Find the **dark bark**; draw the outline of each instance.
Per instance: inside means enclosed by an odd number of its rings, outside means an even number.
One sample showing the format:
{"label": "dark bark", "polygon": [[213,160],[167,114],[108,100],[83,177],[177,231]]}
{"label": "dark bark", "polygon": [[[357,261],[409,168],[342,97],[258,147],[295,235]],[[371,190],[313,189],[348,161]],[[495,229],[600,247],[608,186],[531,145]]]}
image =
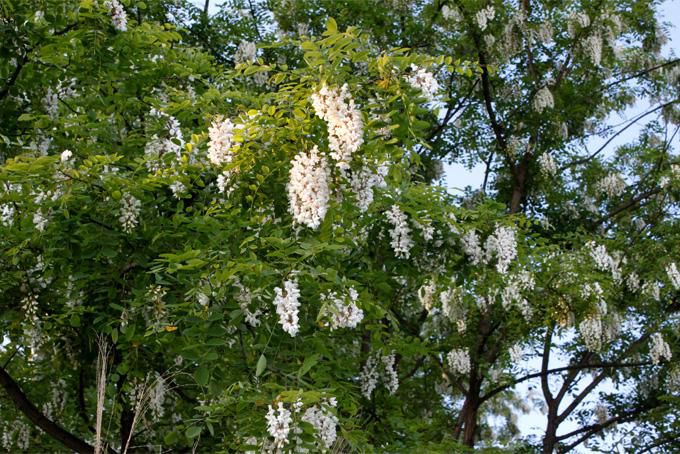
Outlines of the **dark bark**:
{"label": "dark bark", "polygon": [[23,413],[31,422],[41,429],[48,435],[68,448],[79,453],[94,453],[94,448],[83,440],[75,436],[48,418],[41,412],[36,407],[28,398],[24,393],[19,386],[5,370],[4,368],[0,368],[0,384],[10,398],[14,403],[17,409]]}
{"label": "dark bark", "polygon": [[476,367],[471,374],[469,388],[461,414],[461,418],[463,426],[462,442],[465,446],[474,447],[478,421],[478,413],[481,402],[480,397],[481,381],[477,375]]}

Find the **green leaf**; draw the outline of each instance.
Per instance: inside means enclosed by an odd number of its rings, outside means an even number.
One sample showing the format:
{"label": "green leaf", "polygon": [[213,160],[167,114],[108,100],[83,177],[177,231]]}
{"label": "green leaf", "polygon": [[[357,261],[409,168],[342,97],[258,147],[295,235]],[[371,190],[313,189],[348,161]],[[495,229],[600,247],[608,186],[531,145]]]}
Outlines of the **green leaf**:
{"label": "green leaf", "polygon": [[196,438],[201,433],[202,429],[201,427],[195,426],[191,426],[193,427],[189,427],[186,431],[186,436],[191,439]]}
{"label": "green leaf", "polygon": [[312,354],[314,355],[307,356],[304,361],[298,372],[298,376],[301,377],[305,375],[311,368],[317,364],[321,356],[320,354]]}
{"label": "green leaf", "polygon": [[259,377],[264,371],[267,365],[267,360],[265,355],[261,354],[257,363],[256,370],[256,377]]}
{"label": "green leaf", "polygon": [[195,379],[198,384],[202,386],[206,386],[208,384],[209,378],[210,375],[208,370],[205,366],[201,366],[195,371],[194,376]]}
{"label": "green leaf", "polygon": [[326,35],[334,34],[338,31],[336,22],[332,17],[327,20],[326,25],[327,33],[324,34]]}

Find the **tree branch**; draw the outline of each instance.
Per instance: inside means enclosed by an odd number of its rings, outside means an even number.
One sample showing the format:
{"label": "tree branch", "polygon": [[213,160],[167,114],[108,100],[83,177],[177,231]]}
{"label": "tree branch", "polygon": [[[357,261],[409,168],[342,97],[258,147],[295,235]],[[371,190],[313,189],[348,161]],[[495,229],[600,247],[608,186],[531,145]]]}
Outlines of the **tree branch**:
{"label": "tree branch", "polygon": [[4,389],[17,408],[33,423],[54,439],[58,441],[68,448],[79,453],[87,454],[94,453],[94,448],[84,441],[78,438],[48,418],[34,406],[23,392],[19,386],[5,370],[4,368],[0,368],[0,384]]}
{"label": "tree branch", "polygon": [[[541,377],[544,375],[548,376],[553,374],[567,371],[576,372],[587,369],[631,367],[648,366],[653,364],[650,362],[638,362],[634,363],[622,362],[617,363],[602,363],[580,364],[556,368],[529,374],[514,380],[511,382],[493,389],[484,395],[481,399],[482,402],[488,400],[498,394],[513,387],[518,384],[531,379]],[[554,399],[557,400],[562,397],[558,394]]]}
{"label": "tree branch", "polygon": [[553,401],[553,397],[550,390],[548,380],[548,376],[547,372],[549,368],[550,353],[552,345],[552,338],[554,327],[554,323],[551,323],[547,329],[542,358],[541,374],[541,385],[543,394],[548,405],[550,405]]}
{"label": "tree branch", "polygon": [[[595,388],[606,378],[605,371],[604,369],[585,389],[578,394],[570,404],[557,418],[558,424],[565,420],[587,396]],[[633,352],[636,348],[647,340],[651,334],[651,332],[643,335],[629,346],[617,359],[621,360]]]}
{"label": "tree branch", "polygon": [[587,163],[593,159],[606,149],[607,146],[617,137],[639,121],[641,119],[658,111],[679,101],[680,99],[676,99],[660,105],[635,117],[625,126],[614,134],[596,151],[587,157],[579,159],[567,164],[559,170],[563,171],[571,167]]}
{"label": "tree branch", "polygon": [[559,451],[562,453],[567,453],[596,433],[601,431],[610,426],[617,423],[623,423],[628,422],[634,419],[638,416],[650,410],[656,406],[656,400],[654,404],[649,403],[634,410],[611,418],[601,423],[594,424],[580,428],[569,433],[557,437],[557,441],[567,439],[582,433],[585,434]]}

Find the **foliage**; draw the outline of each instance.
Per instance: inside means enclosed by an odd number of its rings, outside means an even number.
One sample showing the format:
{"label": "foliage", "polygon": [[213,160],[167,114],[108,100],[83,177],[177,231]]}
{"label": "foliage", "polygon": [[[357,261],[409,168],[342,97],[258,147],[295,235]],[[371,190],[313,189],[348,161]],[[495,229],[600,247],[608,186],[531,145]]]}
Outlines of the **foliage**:
{"label": "foliage", "polygon": [[[614,437],[595,439],[615,424],[632,432],[620,442],[625,449],[673,446],[680,372],[676,365],[679,276],[672,271],[679,248],[677,219],[680,165],[671,145],[677,132],[678,62],[661,59],[653,3],[634,0],[574,4],[490,2],[493,14],[476,2],[227,2],[215,16],[186,2],[123,2],[127,27],[116,26],[114,2],[2,2],[2,49],[0,207],[1,287],[0,414],[5,449],[98,451],[100,441],[113,452],[160,449],[214,452],[273,451],[460,451],[477,445],[490,450],[567,450],[586,442],[607,451]],[[651,113],[663,113],[642,129],[640,138],[613,150],[583,151],[585,140],[598,129],[606,139],[618,134],[604,123],[610,113],[630,106],[638,95],[653,99]],[[486,165],[484,186],[457,198],[436,185],[440,160]],[[541,443],[523,437],[513,420],[518,412],[531,410],[516,385],[539,378],[547,428]],[[318,227],[297,217],[294,203],[321,218]],[[541,372],[526,371],[530,358],[538,358]],[[576,431],[558,430],[565,420],[579,425]],[[107,424],[96,428],[98,410]]]}

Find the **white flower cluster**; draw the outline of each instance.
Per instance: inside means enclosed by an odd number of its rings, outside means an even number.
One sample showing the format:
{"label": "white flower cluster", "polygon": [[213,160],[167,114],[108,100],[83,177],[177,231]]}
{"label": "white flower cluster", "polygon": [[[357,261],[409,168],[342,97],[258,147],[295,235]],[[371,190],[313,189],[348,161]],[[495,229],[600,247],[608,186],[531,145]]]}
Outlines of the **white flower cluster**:
{"label": "white flower cluster", "polygon": [[330,449],[337,437],[336,428],[338,424],[338,418],[330,409],[336,407],[337,403],[335,398],[325,400],[320,406],[315,405],[307,409],[303,415],[302,420],[312,425],[317,432],[317,436],[326,449]]}
{"label": "white flower cluster", "polygon": [[30,446],[31,436],[30,428],[27,424],[20,420],[15,420],[10,423],[8,421],[6,425],[0,425],[0,431],[2,434],[1,442],[0,446],[7,452],[14,452],[17,450],[11,449],[15,446],[19,451],[28,452]]}
{"label": "white flower cluster", "polygon": [[602,323],[602,319],[597,315],[590,315],[583,320],[579,325],[579,331],[583,339],[587,349],[592,352],[599,351],[601,347],[603,330]]}
{"label": "white flower cluster", "polygon": [[298,310],[300,305],[299,300],[300,292],[298,286],[297,281],[293,280],[284,281],[284,288],[275,287],[275,293],[274,304],[276,307],[276,311],[279,318],[279,322],[282,326],[283,330],[293,337],[295,337],[299,330],[299,325]]}
{"label": "white flower cluster", "polygon": [[42,104],[45,110],[49,117],[53,119],[57,117],[58,111],[58,100],[59,102],[58,94],[49,86],[42,100]]}
{"label": "white flower cluster", "polygon": [[149,117],[164,120],[164,128],[167,132],[167,137],[161,138],[156,134],[153,135],[145,147],[145,156],[147,159],[146,165],[149,171],[157,171],[162,167],[161,160],[166,153],[174,154],[177,159],[181,158],[182,149],[184,145],[184,140],[179,121],[174,117],[163,112],[153,107],[149,112]]}
{"label": "white flower cluster", "polygon": [[250,304],[252,303],[253,297],[250,290],[237,281],[234,285],[239,289],[239,291],[235,298],[237,302],[239,302],[240,307],[245,316],[246,323],[253,327],[259,326],[260,322],[259,318],[262,314],[262,312],[259,308],[254,311],[250,311]]}
{"label": "white flower cluster", "polygon": [[663,360],[670,361],[672,358],[672,353],[669,345],[664,339],[662,333],[653,333],[650,338],[650,355],[651,359],[654,364],[659,364]]}
{"label": "white flower cluster", "polygon": [[38,355],[38,353],[45,339],[45,335],[42,330],[41,321],[38,314],[39,308],[38,295],[32,292],[22,298],[21,305],[25,315],[25,320],[24,333],[25,342],[28,347],[29,361],[33,361]]}
{"label": "white flower cluster", "polygon": [[594,261],[597,269],[611,272],[614,281],[619,285],[622,281],[622,277],[621,264],[625,264],[626,260],[621,254],[616,252],[611,256],[603,245],[597,245],[595,242],[591,241],[586,244],[586,248],[589,249],[590,256]]}
{"label": "white flower cluster", "polygon": [[589,26],[590,24],[590,18],[586,13],[582,12],[574,12],[569,16],[568,27],[568,31],[569,35],[573,38],[576,36],[576,32],[579,30]]}
{"label": "white flower cluster", "polygon": [[16,211],[13,205],[8,203],[9,204],[4,204],[0,205],[0,222],[6,227],[11,227],[14,223],[14,216]]}
{"label": "white flower cluster", "polygon": [[447,361],[450,369],[455,373],[459,375],[465,375],[469,373],[471,369],[470,358],[468,351],[464,349],[452,349],[447,355]]}
{"label": "white flower cluster", "polygon": [[103,3],[105,7],[110,10],[111,19],[113,24],[114,28],[120,31],[127,31],[127,14],[119,0],[109,0]]}
{"label": "white flower cluster", "polygon": [[457,331],[460,333],[464,333],[467,327],[466,322],[466,310],[464,304],[462,292],[460,288],[450,287],[440,293],[439,297],[441,304],[442,313],[450,320],[456,323]]}
{"label": "white flower cluster", "polygon": [[141,202],[136,198],[128,193],[122,195],[120,202],[119,217],[119,221],[121,224],[124,231],[129,234],[134,230],[139,223],[139,215],[141,211]]}
{"label": "white flower cluster", "polygon": [[540,171],[543,176],[548,177],[554,177],[557,173],[557,166],[553,158],[548,152],[541,154],[538,158],[538,162]]}
{"label": "white flower cluster", "polygon": [[236,64],[246,63],[250,63],[256,60],[257,56],[256,54],[257,50],[255,43],[247,41],[241,41],[238,46],[237,50],[234,55],[234,60]]}
{"label": "white flower cluster", "polygon": [[60,99],[64,100],[77,94],[75,89],[76,85],[76,79],[72,79],[68,81],[58,81],[55,89],[48,87],[46,91],[45,95],[41,101],[43,107],[50,118],[54,119],[58,116],[59,102]]}
{"label": "white flower cluster", "polygon": [[386,387],[390,394],[394,394],[398,390],[399,384],[398,376],[395,367],[396,357],[394,352],[391,352],[390,354],[381,358],[384,368],[384,386]]}
{"label": "white flower cluster", "polygon": [[282,402],[278,402],[278,408],[276,409],[270,405],[268,407],[268,412],[266,416],[268,434],[274,438],[274,443],[277,448],[282,449],[288,442],[288,436],[291,428],[291,424],[293,421],[291,411],[285,408]]}
{"label": "white flower cluster", "polygon": [[597,190],[601,193],[606,195],[610,198],[616,197],[620,195],[624,192],[626,188],[626,184],[622,177],[618,174],[614,173],[610,173],[599,181],[596,186]]}
{"label": "white flower cluster", "polygon": [[362,393],[367,399],[371,398],[372,393],[377,386],[380,378],[378,367],[378,360],[374,355],[370,355],[363,367],[360,377],[361,381],[361,389]]}
{"label": "white flower cluster", "polygon": [[153,385],[150,391],[149,400],[149,407],[153,415],[156,420],[162,417],[164,413],[164,405],[167,388],[165,379],[157,372],[155,372],[155,380],[153,381]]}
{"label": "white flower cluster", "polygon": [[230,163],[233,158],[233,154],[231,150],[234,132],[234,125],[230,119],[218,119],[213,121],[209,129],[209,139],[208,158],[212,164],[217,166]]}
{"label": "white flower cluster", "polygon": [[428,101],[434,101],[440,88],[439,84],[432,73],[412,63],[411,68],[411,74],[406,77],[407,82],[414,88],[422,92],[425,97]]}
{"label": "white flower cluster", "polygon": [[680,393],[680,367],[676,366],[669,371],[666,382],[668,390],[673,393]]}
{"label": "white flower cluster", "polygon": [[34,213],[33,218],[33,223],[35,227],[39,232],[43,232],[45,229],[48,223],[48,218],[47,216],[43,214],[42,210],[39,210]]}
{"label": "white flower cluster", "polygon": [[499,273],[505,274],[511,261],[515,258],[517,254],[514,228],[498,225],[493,233],[487,239],[485,243],[485,258],[488,263],[495,256],[497,260],[496,268]]}
{"label": "white flower cluster", "polygon": [[643,285],[642,290],[644,294],[650,297],[656,301],[660,301],[660,291],[661,285],[658,281],[656,282],[648,281]]}
{"label": "white flower cluster", "polygon": [[375,172],[367,167],[362,167],[359,171],[352,173],[351,186],[357,198],[358,207],[362,213],[366,211],[374,200],[374,188],[386,188],[386,183],[385,179],[388,173],[388,167],[384,164],[379,164]]}
{"label": "white flower cluster", "polygon": [[626,287],[633,293],[637,292],[640,288],[640,281],[641,281],[638,274],[637,273],[633,271],[626,277]]}
{"label": "white flower cluster", "polygon": [[294,222],[315,229],[319,227],[327,212],[330,195],[329,185],[330,173],[325,156],[320,155],[316,146],[309,152],[301,152],[293,160],[287,187],[289,202],[289,209],[293,217]]}
{"label": "white flower cluster", "polygon": [[506,284],[502,292],[501,297],[503,307],[507,310],[514,304],[522,313],[526,320],[531,319],[533,312],[528,300],[523,296],[523,292],[527,292],[533,290],[535,286],[535,281],[533,276],[529,271],[523,270],[518,273],[508,276]]}
{"label": "white flower cluster", "polygon": [[595,66],[599,66],[601,62],[603,46],[602,36],[598,33],[593,33],[586,38],[583,42],[583,48],[586,55]]}
{"label": "white flower cluster", "polygon": [[481,247],[479,235],[477,234],[475,230],[470,230],[464,234],[461,238],[462,246],[464,252],[468,257],[473,265],[477,265],[483,263],[485,263],[484,259],[484,255],[483,251]]}
{"label": "white flower cluster", "polygon": [[449,7],[448,5],[444,5],[441,10],[442,15],[444,19],[449,20],[453,22],[457,22],[463,19],[459,11],[455,6],[453,7]]}
{"label": "white flower cluster", "polygon": [[353,98],[349,92],[347,84],[343,85],[340,90],[336,88],[330,88],[324,84],[318,91],[311,96],[312,102],[316,115],[327,123],[328,127],[330,155],[336,162],[337,167],[344,171],[348,170],[353,154],[363,143],[363,121],[360,111],[356,108]]}
{"label": "white flower cluster", "polygon": [[70,163],[71,160],[73,156],[73,152],[69,150],[64,150],[60,155],[60,159],[61,163],[66,164]]}
{"label": "white flower cluster", "polygon": [[[369,400],[373,392],[381,380],[385,386],[392,395],[397,391],[399,385],[398,376],[395,367],[396,357],[393,351],[390,355],[383,356],[379,353],[369,356],[360,374],[362,394]],[[382,373],[380,369],[380,362],[383,366]]]}
{"label": "white flower cluster", "polygon": [[433,309],[434,296],[436,291],[436,286],[433,281],[428,281],[419,288],[418,293],[418,298],[421,304],[426,311],[429,312]]}
{"label": "white flower cluster", "polygon": [[[615,326],[611,323],[607,324],[602,318],[607,315],[608,310],[603,291],[599,283],[587,283],[582,286],[581,295],[584,300],[596,299],[595,313],[588,315],[579,325],[579,331],[584,340],[587,349],[594,352],[599,351],[602,347],[603,342],[607,342],[613,339],[618,333],[618,326]],[[610,321],[621,322],[617,315],[613,315]]]}
{"label": "white flower cluster", "polygon": [[343,296],[331,291],[325,294],[321,295],[321,301],[326,304],[324,306],[323,314],[329,317],[331,330],[342,328],[355,328],[362,320],[364,315],[362,310],[358,307],[356,303],[358,299],[358,292],[352,287],[350,287],[347,294]]}
{"label": "white flower cluster", "polygon": [[542,22],[540,26],[538,27],[537,32],[538,39],[545,45],[550,44],[553,40],[553,28],[551,22],[547,20]]}
{"label": "white flower cluster", "polygon": [[476,13],[475,18],[480,30],[484,31],[488,27],[488,22],[494,19],[495,15],[495,10],[493,6],[488,6],[481,10]]}
{"label": "white flower cluster", "polygon": [[516,365],[520,363],[522,363],[521,362],[523,358],[523,351],[522,347],[518,344],[516,344],[509,348],[509,353],[511,361]]}
{"label": "white flower cluster", "polygon": [[672,285],[675,290],[680,290],[680,272],[678,269],[676,264],[673,262],[665,267],[668,276]]}
{"label": "white flower cluster", "polygon": [[546,109],[550,109],[554,107],[554,100],[553,96],[548,87],[544,86],[537,91],[534,97],[532,104],[533,107],[536,112],[541,113]]}
{"label": "white flower cluster", "polygon": [[410,235],[411,231],[407,221],[407,217],[397,205],[393,205],[390,210],[385,213],[386,217],[393,227],[390,231],[391,242],[391,246],[397,258],[401,258],[408,259],[410,256],[410,251],[413,246],[413,242]]}

